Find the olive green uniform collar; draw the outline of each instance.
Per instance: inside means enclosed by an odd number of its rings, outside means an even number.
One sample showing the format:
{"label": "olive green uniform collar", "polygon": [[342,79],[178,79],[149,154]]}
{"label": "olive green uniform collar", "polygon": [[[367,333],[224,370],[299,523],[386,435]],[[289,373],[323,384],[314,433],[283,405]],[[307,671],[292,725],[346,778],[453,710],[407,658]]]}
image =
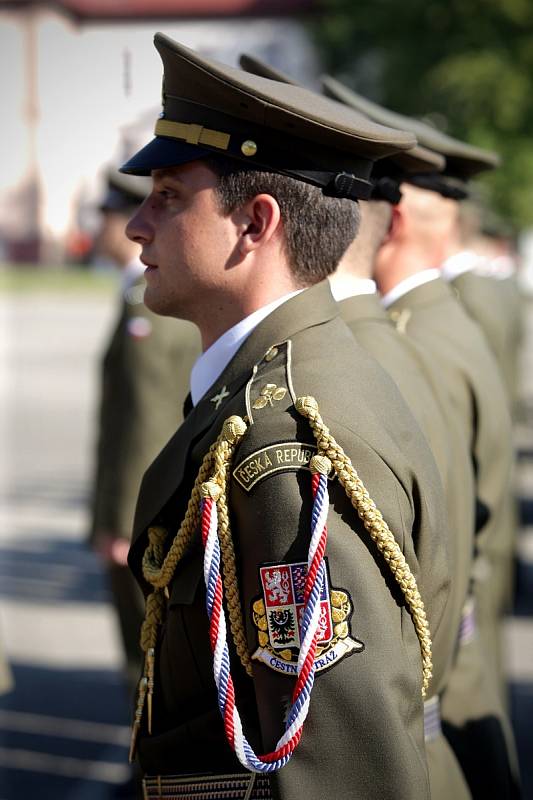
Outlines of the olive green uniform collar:
{"label": "olive green uniform collar", "polygon": [[416,308],[452,299],[456,296],[453,289],[444,281],[442,277],[438,277],[428,282],[415,287],[392,303],[388,309],[389,312],[395,309]]}
{"label": "olive green uniform collar", "polygon": [[381,321],[388,324],[390,323],[387,313],[380,301],[379,295],[376,293],[372,294],[364,294],[350,297],[339,302],[340,314],[341,318],[348,324],[356,321],[365,320]]}

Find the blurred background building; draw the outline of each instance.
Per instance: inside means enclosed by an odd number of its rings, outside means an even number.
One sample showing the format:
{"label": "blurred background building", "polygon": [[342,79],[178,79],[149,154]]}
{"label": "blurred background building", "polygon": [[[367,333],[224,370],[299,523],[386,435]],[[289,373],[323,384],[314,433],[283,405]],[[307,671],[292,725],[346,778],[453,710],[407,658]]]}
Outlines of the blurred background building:
{"label": "blurred background building", "polygon": [[0,203],[0,253],[5,261],[57,264],[82,258],[95,225],[92,210],[102,189],[104,165],[121,159],[124,131],[139,126],[145,139],[159,112],[145,113],[154,107],[154,89],[161,81],[161,63],[152,45],[153,32],[161,28],[172,37],[201,52],[235,65],[243,46],[302,80],[318,72],[317,55],[309,36],[295,16],[308,12],[313,0],[115,0],[59,0],[55,2],[18,2],[0,2],[0,93],[2,100]]}

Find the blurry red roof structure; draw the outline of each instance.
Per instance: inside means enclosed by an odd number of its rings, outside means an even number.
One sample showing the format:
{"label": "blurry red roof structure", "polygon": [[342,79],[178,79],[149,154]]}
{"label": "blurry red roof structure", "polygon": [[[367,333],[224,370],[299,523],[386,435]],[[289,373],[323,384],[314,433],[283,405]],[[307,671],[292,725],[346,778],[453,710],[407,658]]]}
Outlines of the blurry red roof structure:
{"label": "blurry red roof structure", "polygon": [[44,6],[61,10],[79,19],[167,18],[186,18],[252,16],[288,16],[312,11],[316,5],[315,0],[52,0],[37,2],[30,0],[8,0],[0,3],[0,7]]}

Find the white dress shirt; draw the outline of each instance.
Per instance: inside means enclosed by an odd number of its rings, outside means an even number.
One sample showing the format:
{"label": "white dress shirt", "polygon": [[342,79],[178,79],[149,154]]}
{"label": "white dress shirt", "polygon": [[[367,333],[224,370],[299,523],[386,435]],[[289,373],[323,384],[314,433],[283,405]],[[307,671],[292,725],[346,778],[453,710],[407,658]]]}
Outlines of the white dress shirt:
{"label": "white dress shirt", "polygon": [[330,280],[331,291],[335,300],[339,302],[354,296],[369,294],[375,294],[377,290],[375,281],[371,279],[349,277],[344,280],[339,274],[334,280]]}
{"label": "white dress shirt", "polygon": [[403,296],[413,289],[424,284],[434,280],[440,276],[440,270],[436,268],[422,270],[406,278],[399,283],[392,289],[382,297],[382,304],[386,309]]}
{"label": "white dress shirt", "polygon": [[451,281],[460,275],[470,271],[476,270],[483,259],[473,251],[469,250],[463,250],[446,259],[441,266],[442,277],[447,281]]}
{"label": "white dress shirt", "polygon": [[192,368],[190,381],[191,389],[191,399],[194,407],[214,383],[234,356],[241,345],[257,325],[278,307],[303,290],[297,290],[279,298],[249,315],[228,330],[213,343],[197,360]]}

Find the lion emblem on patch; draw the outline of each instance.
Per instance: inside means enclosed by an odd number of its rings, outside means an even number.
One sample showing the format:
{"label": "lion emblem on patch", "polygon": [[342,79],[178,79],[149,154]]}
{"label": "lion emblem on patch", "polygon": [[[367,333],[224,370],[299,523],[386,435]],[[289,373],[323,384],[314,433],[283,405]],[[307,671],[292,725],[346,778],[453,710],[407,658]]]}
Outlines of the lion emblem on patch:
{"label": "lion emblem on patch", "polygon": [[[258,647],[252,657],[281,674],[296,675],[299,650],[301,625],[304,607],[304,592],[307,573],[307,563],[266,565],[258,568],[262,595],[252,603],[253,621],[258,633]],[[353,610],[351,600],[347,592],[337,589],[330,588],[329,575],[326,569],[320,597],[320,630],[315,663],[317,672],[330,668],[347,656],[364,649],[364,643],[351,637],[349,620]]]}

